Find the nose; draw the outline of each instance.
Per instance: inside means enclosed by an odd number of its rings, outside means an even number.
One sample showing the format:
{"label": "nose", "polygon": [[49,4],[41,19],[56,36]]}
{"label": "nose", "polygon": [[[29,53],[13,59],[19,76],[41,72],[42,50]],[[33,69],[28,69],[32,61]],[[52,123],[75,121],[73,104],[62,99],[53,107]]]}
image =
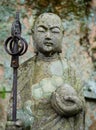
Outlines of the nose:
{"label": "nose", "polygon": [[45,37],[45,39],[50,40],[51,38],[51,36],[50,31],[47,31]]}

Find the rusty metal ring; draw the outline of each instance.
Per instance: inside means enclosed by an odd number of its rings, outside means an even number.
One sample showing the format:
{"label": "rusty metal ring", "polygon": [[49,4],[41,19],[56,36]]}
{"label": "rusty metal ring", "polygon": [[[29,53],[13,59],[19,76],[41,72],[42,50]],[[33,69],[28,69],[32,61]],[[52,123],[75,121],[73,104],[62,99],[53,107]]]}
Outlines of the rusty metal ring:
{"label": "rusty metal ring", "polygon": [[[17,55],[19,55],[23,49],[24,47],[23,45],[20,50],[18,52],[14,53],[13,53],[11,49],[11,53],[9,49],[8,51],[8,47],[7,49],[9,41],[12,45],[12,43],[14,40],[14,39],[11,35],[5,42],[5,46],[4,46],[7,53],[14,56]],[[15,37],[18,39],[19,39],[16,35]],[[12,41],[10,41],[10,40],[11,40]]]}
{"label": "rusty metal ring", "polygon": [[12,48],[13,39],[11,39],[10,42],[9,47],[11,52],[13,53],[13,46]]}
{"label": "rusty metal ring", "polygon": [[[26,40],[19,36],[13,36],[15,37],[10,36],[5,42],[5,49],[7,52],[9,54],[14,56],[17,55],[21,56],[22,55],[27,51],[28,46],[26,41],[24,41]],[[21,47],[19,51],[14,53],[12,51],[12,44],[14,40],[14,38],[16,38],[21,41]],[[10,49],[9,51],[7,47],[8,47],[8,46],[8,42],[10,46],[9,50]]]}
{"label": "rusty metal ring", "polygon": [[18,37],[20,38],[21,42],[22,43],[24,47],[22,51],[19,55],[20,57],[22,55],[27,51],[28,45],[25,39],[19,36]]}
{"label": "rusty metal ring", "polygon": [[[10,42],[9,47],[11,52],[13,53],[13,49],[12,44],[14,40],[12,39]],[[19,49],[19,54],[17,55],[20,55],[24,49],[24,44],[22,44],[20,51]],[[19,39],[18,38],[18,40],[19,40]]]}

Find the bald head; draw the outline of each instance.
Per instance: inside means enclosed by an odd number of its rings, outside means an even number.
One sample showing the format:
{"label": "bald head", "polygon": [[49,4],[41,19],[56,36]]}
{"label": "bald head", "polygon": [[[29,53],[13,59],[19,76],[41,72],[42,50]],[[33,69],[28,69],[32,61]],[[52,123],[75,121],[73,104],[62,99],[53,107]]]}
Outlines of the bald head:
{"label": "bald head", "polygon": [[43,26],[46,22],[50,27],[54,25],[59,27],[63,32],[64,29],[62,23],[62,22],[59,16],[53,13],[44,13],[42,14],[37,18],[35,22],[34,27],[38,25],[43,24]]}
{"label": "bald head", "polygon": [[62,22],[60,18],[60,17],[55,14],[51,13],[43,13],[45,14],[41,14],[36,20],[34,24],[33,36],[34,44],[35,47],[37,51],[38,52],[43,53],[41,54],[49,56],[50,54],[59,53],[61,52],[61,44],[63,36],[63,27]]}

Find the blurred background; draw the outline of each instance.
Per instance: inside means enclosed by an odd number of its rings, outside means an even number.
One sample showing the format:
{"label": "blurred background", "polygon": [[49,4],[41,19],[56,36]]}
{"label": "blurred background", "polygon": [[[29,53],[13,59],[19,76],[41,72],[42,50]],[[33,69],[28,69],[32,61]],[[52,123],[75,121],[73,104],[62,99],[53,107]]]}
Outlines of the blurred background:
{"label": "blurred background", "polygon": [[12,69],[10,66],[11,61],[11,57],[5,52],[4,47],[4,42],[11,34],[11,30],[12,22],[14,22],[16,11],[20,11],[20,19],[22,26],[22,35],[26,40],[28,44],[28,50],[26,54],[20,57],[20,63],[24,62],[26,60],[34,55],[33,43],[31,30],[33,25],[34,21],[39,14],[46,12],[51,12],[55,13],[61,17],[63,23],[64,29],[64,36],[62,44],[62,48],[64,56],[73,64],[81,78],[84,82],[87,87],[85,90],[90,89],[96,93],[96,0],[69,0],[71,1],[65,0],[14,0],[0,0],[0,103],[1,101],[0,112],[1,119],[0,121],[2,130],[3,130],[4,122],[6,119],[6,110],[8,105],[9,97],[11,96],[7,93],[11,91],[12,85]]}

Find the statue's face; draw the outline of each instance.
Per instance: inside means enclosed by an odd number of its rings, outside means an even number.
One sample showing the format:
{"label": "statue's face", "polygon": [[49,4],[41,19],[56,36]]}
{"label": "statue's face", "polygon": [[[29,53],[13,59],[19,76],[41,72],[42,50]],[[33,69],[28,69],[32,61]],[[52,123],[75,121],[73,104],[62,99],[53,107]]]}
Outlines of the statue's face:
{"label": "statue's face", "polygon": [[44,54],[45,55],[51,53],[55,53],[59,51],[60,51],[61,47],[61,44],[63,36],[63,29],[62,25],[61,20],[57,15],[53,14],[45,13],[47,14],[42,14],[37,20],[35,24],[33,37],[35,46],[38,52],[40,52]]}

